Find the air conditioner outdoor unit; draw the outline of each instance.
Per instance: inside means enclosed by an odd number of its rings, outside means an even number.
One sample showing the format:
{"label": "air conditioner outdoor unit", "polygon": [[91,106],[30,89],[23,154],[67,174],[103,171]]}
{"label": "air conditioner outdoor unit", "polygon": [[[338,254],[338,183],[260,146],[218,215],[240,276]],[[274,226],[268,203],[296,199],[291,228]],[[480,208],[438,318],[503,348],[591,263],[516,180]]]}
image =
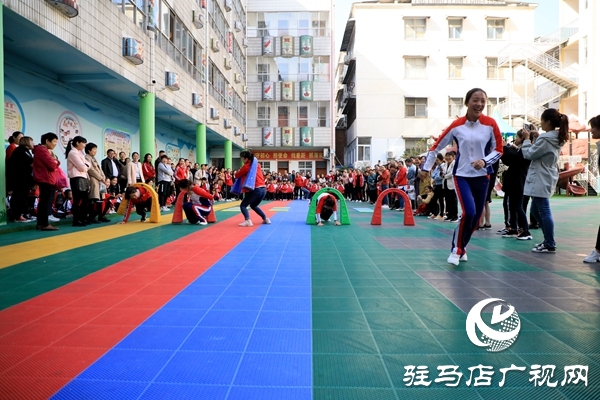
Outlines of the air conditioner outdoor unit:
{"label": "air conditioner outdoor unit", "polygon": [[198,93],[192,93],[192,105],[197,108],[199,108],[203,107],[203,95]]}
{"label": "air conditioner outdoor unit", "polygon": [[232,68],[232,61],[226,57],[224,59],[224,66],[226,70],[231,70]]}
{"label": "air conditioner outdoor unit", "polygon": [[395,156],[395,152],[392,150],[388,150],[387,153],[387,158],[389,159],[393,159]]}
{"label": "air conditioner outdoor unit", "polygon": [[242,74],[236,73],[235,72],[234,79],[235,83],[241,83],[242,80],[241,75]]}
{"label": "air conditioner outdoor unit", "polygon": [[248,94],[248,86],[246,85],[244,85],[242,91],[244,94]]}
{"label": "air conditioner outdoor unit", "polygon": [[224,3],[224,9],[228,12],[230,12],[232,9],[232,0],[225,0]]}
{"label": "air conditioner outdoor unit", "polygon": [[242,133],[241,135],[242,141],[247,141],[248,139],[247,135],[246,133]]}
{"label": "air conditioner outdoor unit", "polygon": [[219,118],[219,110],[217,108],[211,107],[210,112],[210,118],[214,120],[218,120]]}
{"label": "air conditioner outdoor unit", "polygon": [[202,29],[204,25],[204,17],[203,13],[193,10],[193,23],[197,29]]}
{"label": "air conditioner outdoor unit", "polygon": [[324,148],[323,151],[323,158],[327,159],[328,157],[329,159],[329,150],[328,148]]}
{"label": "air conditioner outdoor unit", "polygon": [[243,38],[242,41],[242,46],[245,48],[249,47],[248,46],[248,40],[247,38]]}
{"label": "air conditioner outdoor unit", "polygon": [[240,134],[240,130],[238,126],[234,126],[233,129],[234,136],[239,136]]}
{"label": "air conditioner outdoor unit", "polygon": [[219,40],[215,38],[211,38],[211,47],[214,52],[219,52],[220,50],[220,42]]}
{"label": "air conditioner outdoor unit", "polygon": [[222,121],[224,121],[224,128],[229,129],[232,127],[231,122],[231,120],[226,118]]}
{"label": "air conditioner outdoor unit", "polygon": [[240,32],[242,30],[243,26],[241,22],[242,21],[235,21],[234,26],[234,28],[236,32]]}

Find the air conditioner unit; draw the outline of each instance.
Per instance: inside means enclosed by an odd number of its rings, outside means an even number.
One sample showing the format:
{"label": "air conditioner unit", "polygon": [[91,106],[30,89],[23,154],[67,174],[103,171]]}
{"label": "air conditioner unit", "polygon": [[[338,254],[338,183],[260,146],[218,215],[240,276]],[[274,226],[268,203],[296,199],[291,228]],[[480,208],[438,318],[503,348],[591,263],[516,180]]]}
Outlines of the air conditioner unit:
{"label": "air conditioner unit", "polygon": [[234,136],[239,136],[240,134],[240,130],[238,126],[234,126],[233,129]]}
{"label": "air conditioner unit", "polygon": [[224,3],[224,9],[228,12],[230,12],[232,9],[232,0],[225,0]]}
{"label": "air conditioner unit", "polygon": [[248,140],[247,134],[246,133],[242,133],[241,136],[243,142],[244,140],[244,142]]}
{"label": "air conditioner unit", "polygon": [[77,17],[79,9],[79,5],[77,4],[77,0],[46,0],[55,7],[61,12],[70,18]]}
{"label": "air conditioner unit", "polygon": [[176,73],[171,71],[165,71],[165,87],[173,91],[181,90],[180,89],[180,79],[179,74]]}
{"label": "air conditioner unit", "polygon": [[224,128],[229,129],[232,127],[231,122],[231,120],[226,118],[225,117],[223,121],[224,123]]}
{"label": "air conditioner unit", "polygon": [[142,42],[135,39],[131,38],[124,37],[122,43],[123,47],[122,52],[123,52],[122,56],[135,65],[139,65],[143,63],[144,53],[144,47]]}
{"label": "air conditioner unit", "polygon": [[235,21],[234,26],[235,31],[238,32],[242,31],[243,27],[243,25],[241,21]]}
{"label": "air conditioner unit", "polygon": [[247,48],[248,46],[248,39],[246,38],[242,38],[242,47]]}
{"label": "air conditioner unit", "polygon": [[210,118],[214,120],[218,120],[220,118],[219,115],[219,110],[217,108],[211,107],[210,110]]}
{"label": "air conditioner unit", "polygon": [[388,159],[392,159],[395,158],[395,152],[392,150],[388,150],[386,154]]}
{"label": "air conditioner unit", "polygon": [[204,25],[204,17],[203,13],[193,10],[193,23],[197,29],[202,29]]}
{"label": "air conditioner unit", "polygon": [[199,108],[203,107],[203,95],[198,93],[192,93],[192,105],[197,108]]}
{"label": "air conditioner unit", "polygon": [[226,57],[224,59],[224,66],[226,70],[231,70],[232,68],[232,60]]}
{"label": "air conditioner unit", "polygon": [[248,86],[246,85],[244,85],[242,89],[242,91],[244,94],[248,94]]}
{"label": "air conditioner unit", "polygon": [[211,38],[211,47],[213,51],[214,52],[218,52],[221,50],[220,46],[220,42],[219,40],[215,38]]}
{"label": "air conditioner unit", "polygon": [[328,148],[324,148],[323,151],[323,158],[327,159],[328,157],[329,159],[329,150]]}

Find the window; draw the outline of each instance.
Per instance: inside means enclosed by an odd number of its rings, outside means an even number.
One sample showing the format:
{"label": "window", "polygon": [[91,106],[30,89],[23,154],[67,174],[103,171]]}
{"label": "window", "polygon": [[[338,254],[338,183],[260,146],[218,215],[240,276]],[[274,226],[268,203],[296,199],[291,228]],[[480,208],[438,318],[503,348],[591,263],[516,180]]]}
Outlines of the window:
{"label": "window", "polygon": [[[278,21],[278,36],[284,36],[289,34],[289,20],[287,19],[281,19],[279,20]],[[283,15],[285,16],[280,16],[284,18],[287,16]],[[286,14],[288,13],[284,13],[282,14]]]}
{"label": "window", "polygon": [[583,117],[584,121],[587,121],[588,119],[588,96],[587,92],[584,92],[583,95]]}
{"label": "window", "polygon": [[488,103],[486,107],[486,115],[490,116],[492,115],[494,110],[498,105],[500,103],[504,102],[506,98],[488,98]]}
{"label": "window", "polygon": [[462,77],[463,59],[463,57],[455,57],[453,58],[448,58],[449,72],[449,78],[452,79],[461,79]]}
{"label": "window", "polygon": [[265,21],[258,21],[258,37],[268,36],[269,34],[268,23]]}
{"label": "window", "polygon": [[258,163],[260,166],[264,174],[270,172],[270,165],[271,165],[270,161],[259,161]]}
{"label": "window", "polygon": [[298,126],[301,127],[305,127],[309,126],[308,122],[309,120],[309,116],[308,107],[306,106],[299,106],[298,109]]}
{"label": "window", "polygon": [[289,126],[289,107],[285,106],[279,106],[278,109],[278,126],[281,127],[285,127]]}
{"label": "window", "polygon": [[269,127],[270,125],[270,107],[266,106],[258,106],[257,109],[257,126],[260,127]]}
{"label": "window", "polygon": [[463,19],[461,18],[449,18],[448,21],[449,35],[449,39],[461,39],[462,30],[463,26]]}
{"label": "window", "polygon": [[582,61],[585,66],[588,62],[588,36],[586,36],[582,38],[583,44],[583,59]]}
{"label": "window", "polygon": [[504,74],[502,69],[498,67],[498,58],[488,58],[486,59],[487,63],[487,79],[502,79],[504,78]]}
{"label": "window", "polygon": [[425,57],[409,57],[405,59],[405,78],[410,79],[426,79],[426,71],[427,61]]}
{"label": "window", "polygon": [[463,98],[449,98],[448,113],[449,118],[454,118],[459,116],[462,114],[463,104]]}
{"label": "window", "polygon": [[405,117],[410,118],[408,117],[423,118],[427,118],[427,102],[428,102],[427,98],[423,98],[405,97]]}
{"label": "window", "polygon": [[318,127],[326,127],[327,125],[327,107],[318,107]]}
{"label": "window", "polygon": [[404,20],[405,26],[405,39],[424,39],[426,30],[426,18],[408,18]]}
{"label": "window", "polygon": [[270,65],[268,64],[258,64],[257,66],[258,80],[260,82],[265,82],[270,80]]}
{"label": "window", "polygon": [[503,35],[505,27],[505,19],[487,19],[487,39],[495,40],[499,40],[503,39]]}
{"label": "window", "polygon": [[300,161],[298,164],[298,172],[302,175],[306,175],[307,173],[312,175],[313,162],[311,161]]}
{"label": "window", "polygon": [[358,154],[357,161],[370,161],[371,159],[371,137],[359,137],[358,140]]}

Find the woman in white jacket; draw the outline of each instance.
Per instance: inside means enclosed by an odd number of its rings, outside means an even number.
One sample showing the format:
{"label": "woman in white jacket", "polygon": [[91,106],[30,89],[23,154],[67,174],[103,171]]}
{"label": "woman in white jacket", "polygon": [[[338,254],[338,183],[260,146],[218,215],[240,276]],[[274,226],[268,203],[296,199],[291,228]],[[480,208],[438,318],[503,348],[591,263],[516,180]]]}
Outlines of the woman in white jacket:
{"label": "woman in white jacket", "polygon": [[561,148],[567,140],[568,130],[568,117],[554,109],[545,109],[541,116],[541,127],[545,132],[533,143],[529,140],[531,132],[523,128],[523,135],[522,154],[525,159],[531,160],[524,187],[524,195],[530,196],[532,200],[531,213],[539,224],[544,235],[544,241],[535,246],[532,251],[538,253],[556,253],[556,244],[554,238],[554,223],[550,207],[549,199],[554,192],[558,179],[558,171],[557,164]]}
{"label": "woman in white jacket", "polygon": [[72,211],[73,219],[72,226],[87,226],[86,217],[87,213],[86,208],[88,200],[89,182],[88,171],[90,167],[89,163],[87,162],[83,153],[87,140],[79,135],[69,141],[65,150],[65,154],[67,161],[67,174],[70,179],[70,183],[73,199]]}

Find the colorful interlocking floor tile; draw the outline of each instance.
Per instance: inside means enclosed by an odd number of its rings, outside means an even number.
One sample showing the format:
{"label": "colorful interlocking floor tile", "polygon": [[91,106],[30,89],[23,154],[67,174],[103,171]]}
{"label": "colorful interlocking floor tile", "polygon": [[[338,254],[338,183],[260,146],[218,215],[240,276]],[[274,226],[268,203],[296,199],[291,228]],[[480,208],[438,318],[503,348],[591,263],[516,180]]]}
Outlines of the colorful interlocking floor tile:
{"label": "colorful interlocking floor tile", "polygon": [[[213,399],[244,400],[497,399],[600,399],[600,264],[581,263],[593,247],[599,222],[597,198],[552,198],[558,248],[557,254],[533,254],[530,249],[543,238],[541,230],[533,230],[533,241],[520,241],[495,234],[504,224],[500,199],[492,202],[493,230],[476,231],[468,248],[468,260],[456,267],[446,263],[454,224],[417,217],[415,226],[403,226],[403,213],[383,209],[383,225],[370,226],[371,214],[350,209],[351,225],[319,227],[305,224],[309,203],[300,201],[263,203],[272,224],[265,225],[251,212],[255,226],[242,229],[240,213],[217,211],[218,223],[206,226],[131,223],[124,226],[113,223],[95,229],[64,228],[50,235],[29,230],[0,236],[0,399]],[[488,299],[499,299],[480,311],[471,311],[475,305]],[[499,352],[486,351],[485,342],[507,347]],[[470,325],[473,329],[477,346],[467,332]]]}

